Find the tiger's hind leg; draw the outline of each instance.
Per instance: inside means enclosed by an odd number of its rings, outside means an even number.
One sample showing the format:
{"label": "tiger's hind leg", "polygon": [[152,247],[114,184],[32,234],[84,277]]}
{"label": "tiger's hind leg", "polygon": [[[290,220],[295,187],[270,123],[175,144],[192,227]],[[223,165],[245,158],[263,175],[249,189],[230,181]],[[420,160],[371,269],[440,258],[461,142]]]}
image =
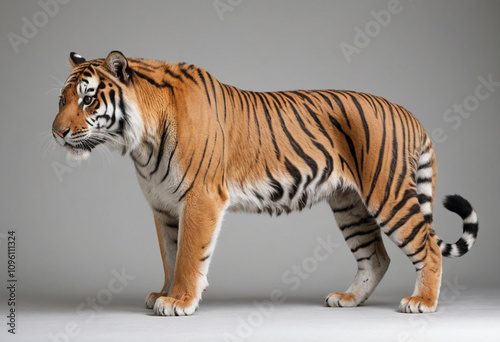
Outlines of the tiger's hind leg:
{"label": "tiger's hind leg", "polygon": [[429,215],[425,217],[421,210],[421,205],[414,190],[409,189],[399,201],[386,204],[387,209],[382,211],[377,219],[383,231],[407,256],[416,268],[417,278],[414,291],[411,296],[403,298],[400,304],[400,311],[407,313],[432,312],[436,311],[441,281],[442,257],[441,252],[437,244]]}
{"label": "tiger's hind leg", "polygon": [[342,233],[357,262],[358,269],[353,281],[345,293],[334,292],[329,294],[326,300],[327,306],[344,307],[351,307],[356,306],[362,303],[369,297],[385,274],[389,266],[390,260],[384,247],[379,227],[374,218],[370,215],[358,194],[354,190],[350,190],[337,191],[334,196],[330,201],[330,205],[334,213],[335,218]]}
{"label": "tiger's hind leg", "polygon": [[412,177],[407,177],[402,183],[402,189],[397,196],[391,196],[376,209],[377,221],[382,230],[407,256],[415,267],[417,276],[414,291],[411,296],[403,298],[400,303],[400,310],[405,313],[415,313],[434,312],[437,306],[441,282],[442,262],[442,256],[433,227],[432,210],[434,199],[436,175],[435,162],[432,148],[429,144],[419,158],[416,175]]}

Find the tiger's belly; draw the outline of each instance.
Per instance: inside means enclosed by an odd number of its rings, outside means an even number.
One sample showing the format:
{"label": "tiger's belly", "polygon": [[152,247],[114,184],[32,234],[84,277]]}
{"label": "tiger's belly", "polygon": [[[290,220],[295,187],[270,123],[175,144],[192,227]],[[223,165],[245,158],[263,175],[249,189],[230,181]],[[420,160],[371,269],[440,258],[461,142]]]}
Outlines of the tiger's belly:
{"label": "tiger's belly", "polygon": [[291,180],[286,177],[281,177],[273,182],[269,182],[269,180],[263,180],[258,182],[242,184],[232,180],[227,181],[227,188],[229,196],[229,205],[228,210],[235,212],[240,212],[259,213],[266,212],[272,215],[279,215],[284,212],[287,213],[309,207],[316,203],[330,198],[334,191],[345,184],[334,172],[327,180],[318,185],[315,181],[307,182],[307,176],[302,177],[302,181],[298,186]]}

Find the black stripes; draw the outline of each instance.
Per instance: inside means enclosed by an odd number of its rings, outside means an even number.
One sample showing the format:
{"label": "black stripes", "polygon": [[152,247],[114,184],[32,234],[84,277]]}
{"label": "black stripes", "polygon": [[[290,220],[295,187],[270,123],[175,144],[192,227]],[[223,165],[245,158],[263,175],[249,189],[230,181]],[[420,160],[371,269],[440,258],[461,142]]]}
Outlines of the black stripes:
{"label": "black stripes", "polygon": [[[372,196],[374,191],[377,184],[378,178],[380,176],[380,172],[382,167],[382,162],[383,164],[385,150],[386,136],[386,129],[383,129],[382,134],[382,141],[378,155],[378,159],[374,174],[374,177],[371,183],[370,189],[368,194],[366,198],[366,202],[368,206],[369,205],[371,196]],[[386,118],[385,111],[383,111],[383,119],[382,123],[385,128],[386,121]]]}
{"label": "black stripes", "polygon": [[417,177],[416,181],[420,184],[425,183],[432,183],[432,178],[430,177]]}
{"label": "black stripes", "polygon": [[426,223],[424,219],[423,221],[420,222],[414,227],[413,228],[409,235],[403,240],[405,241],[398,245],[400,248],[404,248],[407,245],[414,240],[418,233],[419,233]]}
{"label": "black stripes", "polygon": [[370,148],[370,134],[368,122],[367,122],[364,111],[361,105],[355,95],[348,93],[346,93],[351,99],[358,111],[358,113],[361,119],[365,135],[366,150],[368,154]]}
{"label": "black stripes", "polygon": [[412,257],[417,255],[423,251],[427,246],[426,242],[427,236],[426,234],[424,241],[418,249],[411,253],[407,254],[408,257]]}
{"label": "black stripes", "polygon": [[302,180],[302,176],[300,172],[296,166],[294,166],[285,156],[285,167],[289,174],[292,176],[293,180],[293,184],[289,193],[289,199],[292,200],[295,196],[297,193],[299,187]]}
{"label": "black stripes", "polygon": [[360,168],[357,155],[356,153],[356,149],[353,141],[351,137],[342,127],[342,126],[338,120],[331,116],[329,116],[330,121],[334,127],[338,130],[338,132],[342,134],[347,144],[353,161],[354,161],[356,172],[356,176],[358,180],[359,186],[361,191],[363,191],[363,183],[361,175]]}
{"label": "black stripes", "polygon": [[417,197],[420,204],[422,204],[427,202],[431,202],[432,200],[433,199],[429,196],[425,194],[418,194]]}
{"label": "black stripes", "polygon": [[349,205],[345,207],[338,208],[334,208],[332,209],[334,213],[344,213],[349,211],[355,208],[355,205],[351,204],[353,205]]}
{"label": "black stripes", "polygon": [[248,111],[250,111],[250,104],[251,106],[255,125],[258,135],[259,146],[263,145],[262,144],[262,135],[260,127],[260,123],[258,117],[256,107],[256,97],[254,93],[252,92],[249,93],[247,92],[244,93],[244,98],[246,101],[248,107]]}
{"label": "black stripes", "polygon": [[178,143],[177,139],[174,146],[174,147],[170,155],[167,166],[167,169],[165,173],[160,182],[160,183],[164,181],[168,176],[170,172],[171,168],[171,165],[172,159],[177,149]]}
{"label": "black stripes", "polygon": [[449,244],[445,243],[441,240],[438,241],[438,245],[440,248],[441,252],[444,257],[451,257],[452,244]]}
{"label": "black stripes", "polygon": [[175,89],[174,88],[167,80],[162,80],[159,82],[148,76],[136,70],[134,70],[133,75],[145,80],[150,84],[158,88],[167,88],[171,90]]}
{"label": "black stripes", "polygon": [[390,213],[380,225],[383,227],[387,225],[402,208],[405,207],[408,201],[413,198],[417,195],[415,190],[413,189],[406,189],[402,199],[394,206]]}
{"label": "black stripes", "polygon": [[306,104],[304,104],[304,106],[309,114],[313,119],[316,125],[321,133],[329,142],[332,148],[333,147],[334,147],[333,141],[332,140],[328,133],[327,133],[325,129],[314,110],[313,110]]}
{"label": "black stripes", "polygon": [[401,112],[396,107],[394,113],[398,114],[398,118],[397,122],[400,127],[402,136],[401,141],[402,139],[402,156],[401,160],[403,161],[403,165],[396,186],[395,193],[395,197],[398,197],[400,192],[402,188],[403,182],[406,177],[408,177],[407,173],[408,169],[407,149],[407,145],[409,145],[409,142],[407,142],[408,119],[406,115],[401,115]]}
{"label": "black stripes", "polygon": [[474,223],[464,223],[463,225],[463,229],[464,233],[467,233],[471,235],[474,239],[477,237],[478,229],[478,223],[477,221]]}
{"label": "black stripes", "polygon": [[165,143],[168,131],[168,127],[171,125],[166,126],[166,122],[164,122],[164,125],[162,133],[158,150],[158,152],[154,169],[150,172],[150,176],[151,176],[157,172],[163,157],[163,153],[165,145]]}
{"label": "black stripes", "polygon": [[455,244],[458,250],[458,254],[461,256],[465,254],[469,251],[469,248],[467,243],[464,238],[460,238]]}
{"label": "black stripes", "polygon": [[184,181],[191,166],[193,161],[194,151],[193,152],[190,158],[189,157],[189,162],[182,177],[177,186],[173,192],[174,193],[176,193],[180,188],[184,182]]}
{"label": "black stripes", "polygon": [[206,95],[209,105],[211,105],[211,101],[210,96],[207,85],[206,81],[202,72],[201,69],[197,69],[198,77],[201,79],[203,87],[204,87]]}
{"label": "black stripes", "polygon": [[433,163],[433,161],[431,160],[423,164],[418,165],[418,169],[416,170],[421,170],[423,169],[432,167]]}
{"label": "black stripes", "polygon": [[148,166],[152,158],[154,150],[154,146],[152,142],[148,141],[144,141],[144,147],[148,152],[148,158],[143,162],[139,161],[138,157],[132,152],[131,157],[136,165],[136,167],[139,167],[144,168]]}
{"label": "black stripes", "polygon": [[376,251],[372,253],[369,256],[365,257],[357,258],[356,260],[359,264],[359,262],[371,259],[376,253]]}
{"label": "black stripes", "polygon": [[[393,190],[392,187],[399,159],[398,148],[398,138],[396,130],[396,126],[394,118],[394,115],[391,104],[387,103],[389,110],[389,114],[387,118],[392,120],[392,129],[393,127],[392,136],[392,147],[391,149],[392,153],[390,156],[390,165],[385,183],[386,183],[383,200],[379,207],[377,214],[380,213],[386,204]],[[386,112],[382,104],[379,101],[381,108],[382,114],[385,119],[386,116]],[[404,163],[408,162],[405,159],[403,162]],[[387,102],[384,99],[383,102]]]}
{"label": "black stripes", "polygon": [[409,208],[409,210],[406,215],[405,215],[393,225],[392,225],[391,229],[387,232],[388,237],[389,236],[399,229],[404,225],[415,215],[420,213],[420,205],[418,204],[414,204],[413,206]]}
{"label": "black stripes", "polygon": [[260,100],[268,125],[272,142],[273,144],[276,157],[279,161],[281,155],[273,128],[272,121],[269,110],[269,104],[264,97],[264,95],[260,93],[256,93],[257,96]]}
{"label": "black stripes", "polygon": [[[290,132],[285,122],[283,117],[279,111],[277,112],[281,125],[281,127],[287,138],[294,151],[298,154],[298,156],[304,160],[311,170],[312,174],[312,179],[316,177],[318,170],[318,166],[315,160],[307,154],[301,146],[294,138]],[[307,185],[307,181],[305,186],[304,184],[304,190]]]}
{"label": "black stripes", "polygon": [[198,84],[195,78],[190,74],[188,70],[191,68],[181,68],[181,72],[182,76],[186,78],[195,84],[198,85]]}
{"label": "black stripes", "polygon": [[363,236],[364,235],[368,235],[376,232],[379,231],[379,227],[378,226],[374,228],[369,230],[359,230],[349,235],[348,235],[344,238],[346,241],[355,237]]}
{"label": "black stripes", "polygon": [[204,175],[203,179],[203,183],[207,184],[206,183],[206,178],[212,162],[213,156],[214,154],[217,141],[217,132],[215,132],[214,139],[214,141],[212,149],[207,166],[206,166]]}
{"label": "black stripes", "polygon": [[354,248],[351,248],[351,252],[354,253],[355,253],[359,250],[365,248],[378,241],[379,241],[379,238],[377,237],[373,238],[373,239],[363,243],[359,245]]}
{"label": "black stripes", "polygon": [[349,129],[351,128],[351,126],[349,118],[346,111],[345,107],[343,103],[339,97],[335,92],[328,92],[328,94],[332,96],[340,110],[344,118]]}
{"label": "black stripes", "polygon": [[275,202],[279,200],[283,197],[284,192],[283,188],[279,182],[273,177],[267,166],[266,165],[266,170],[267,178],[268,176],[270,182],[270,186],[273,190],[271,194],[271,199],[274,203]]}
{"label": "black stripes", "polygon": [[200,260],[200,262],[203,262],[209,259],[210,257],[210,255],[209,255],[202,257]]}
{"label": "black stripes", "polygon": [[342,231],[353,227],[357,227],[361,225],[373,222],[373,218],[371,217],[365,217],[355,222],[350,223],[339,226],[339,229]]}
{"label": "black stripes", "polygon": [[204,161],[208,143],[208,137],[205,142],[205,143],[202,155],[196,171],[192,181],[191,182],[191,183],[181,196],[179,197],[179,201],[181,201],[192,188],[196,180],[202,165]]}

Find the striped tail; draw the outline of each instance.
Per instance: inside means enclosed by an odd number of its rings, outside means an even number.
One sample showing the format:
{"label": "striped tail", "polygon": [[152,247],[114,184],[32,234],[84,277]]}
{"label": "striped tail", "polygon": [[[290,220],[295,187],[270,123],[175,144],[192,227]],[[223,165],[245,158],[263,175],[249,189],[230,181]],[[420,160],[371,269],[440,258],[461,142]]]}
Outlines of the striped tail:
{"label": "striped tail", "polygon": [[463,233],[459,240],[455,244],[444,243],[441,239],[437,238],[437,242],[443,256],[452,258],[461,257],[469,251],[475,242],[478,231],[478,221],[476,213],[469,202],[459,195],[448,195],[443,202],[445,208],[459,215],[463,220]]}

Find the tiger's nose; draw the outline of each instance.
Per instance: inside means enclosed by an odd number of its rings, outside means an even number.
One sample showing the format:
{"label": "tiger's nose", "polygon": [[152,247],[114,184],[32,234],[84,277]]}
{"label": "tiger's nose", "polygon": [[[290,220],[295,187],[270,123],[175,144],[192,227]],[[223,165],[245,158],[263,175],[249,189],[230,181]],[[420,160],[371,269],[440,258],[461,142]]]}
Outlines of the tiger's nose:
{"label": "tiger's nose", "polygon": [[64,139],[65,136],[69,133],[70,129],[71,128],[66,128],[62,129],[53,131],[59,136]]}

